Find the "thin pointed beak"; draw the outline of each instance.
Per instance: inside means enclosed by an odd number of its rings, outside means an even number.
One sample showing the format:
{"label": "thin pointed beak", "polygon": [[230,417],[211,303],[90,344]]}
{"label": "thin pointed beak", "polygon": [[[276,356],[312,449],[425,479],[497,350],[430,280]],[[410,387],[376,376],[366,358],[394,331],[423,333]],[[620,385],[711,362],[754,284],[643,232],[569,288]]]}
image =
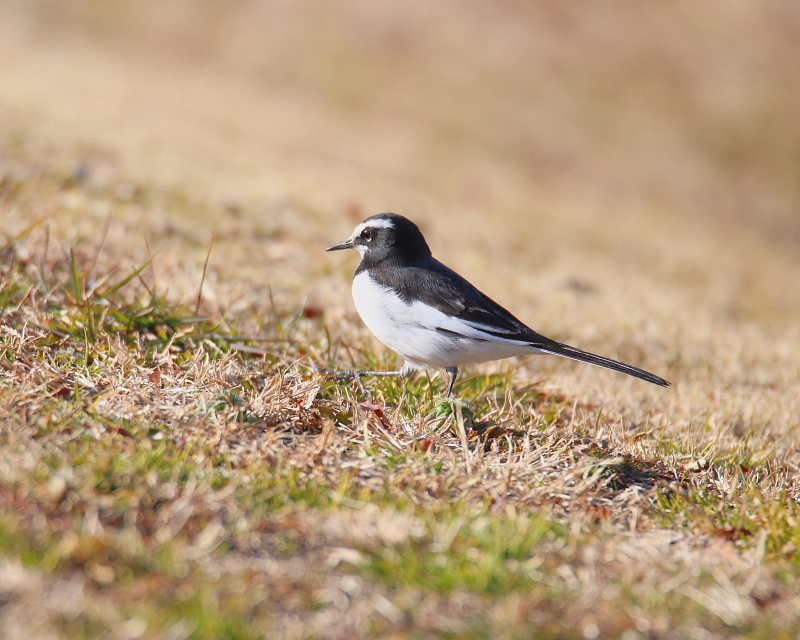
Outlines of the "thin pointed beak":
{"label": "thin pointed beak", "polygon": [[355,243],[349,239],[345,241],[334,245],[326,249],[326,251],[334,251],[355,248]]}

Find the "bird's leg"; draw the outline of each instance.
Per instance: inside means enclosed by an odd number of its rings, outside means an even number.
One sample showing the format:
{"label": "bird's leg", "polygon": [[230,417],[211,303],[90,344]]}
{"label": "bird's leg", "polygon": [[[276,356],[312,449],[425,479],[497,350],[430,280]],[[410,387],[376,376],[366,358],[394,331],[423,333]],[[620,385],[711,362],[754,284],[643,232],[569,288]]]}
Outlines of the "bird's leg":
{"label": "bird's leg", "polygon": [[458,367],[452,366],[454,367],[447,367],[445,370],[449,376],[449,382],[446,395],[448,397],[453,397],[453,390],[456,378],[458,374]]}
{"label": "bird's leg", "polygon": [[375,376],[382,377],[402,377],[405,375],[400,371],[381,371],[359,370],[338,370],[317,368],[317,372],[324,375],[340,380],[350,380],[363,377]]}
{"label": "bird's leg", "polygon": [[359,386],[360,390],[367,395],[370,395],[361,378],[370,376],[379,377],[406,377],[410,375],[413,369],[403,366],[399,371],[381,371],[359,370],[341,370],[325,369],[317,367],[318,374],[329,376],[335,380],[355,380]]}

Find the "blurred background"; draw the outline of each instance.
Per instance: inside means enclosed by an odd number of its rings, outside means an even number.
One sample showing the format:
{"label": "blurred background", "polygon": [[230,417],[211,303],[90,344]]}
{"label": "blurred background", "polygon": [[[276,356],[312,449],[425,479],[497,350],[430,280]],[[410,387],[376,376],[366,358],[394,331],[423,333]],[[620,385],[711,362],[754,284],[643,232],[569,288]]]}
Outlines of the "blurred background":
{"label": "blurred background", "polygon": [[566,3],[556,1],[479,3],[365,0],[346,3],[250,0],[225,1],[7,0],[2,4],[0,92],[5,133],[48,124],[43,135],[88,145],[145,179],[174,184],[201,177],[210,196],[234,198],[296,197],[327,211],[360,206],[367,213],[390,206],[432,215],[443,207],[488,217],[501,211],[544,220],[555,207],[562,216],[664,215],[748,224],[783,241],[800,229],[800,6],[791,0],[755,4],[746,0]]}
{"label": "blurred background", "polygon": [[[245,280],[254,255],[252,282],[275,281],[287,291],[294,286],[323,304],[345,300],[352,263],[320,254],[320,248],[343,239],[362,218],[384,210],[402,213],[420,222],[440,258],[468,275],[536,326],[564,328],[563,338],[581,335],[583,347],[620,343],[620,332],[643,336],[637,352],[658,346],[674,362],[696,360],[680,343],[696,346],[718,335],[720,322],[753,322],[763,343],[797,337],[800,296],[800,6],[795,0],[760,3],[739,0],[563,3],[507,0],[485,3],[368,0],[339,3],[318,1],[214,0],[5,0],[0,6],[0,125],[4,152],[45,161],[97,188],[123,180],[150,188],[179,189],[191,203],[206,203],[180,215],[161,210],[141,213],[155,230],[163,217],[206,249],[209,229],[218,228],[220,252]],[[332,286],[309,290],[309,276],[330,273]],[[708,355],[731,352],[731,340],[708,348]],[[737,359],[749,339],[735,338]],[[757,349],[752,357],[775,358]]]}

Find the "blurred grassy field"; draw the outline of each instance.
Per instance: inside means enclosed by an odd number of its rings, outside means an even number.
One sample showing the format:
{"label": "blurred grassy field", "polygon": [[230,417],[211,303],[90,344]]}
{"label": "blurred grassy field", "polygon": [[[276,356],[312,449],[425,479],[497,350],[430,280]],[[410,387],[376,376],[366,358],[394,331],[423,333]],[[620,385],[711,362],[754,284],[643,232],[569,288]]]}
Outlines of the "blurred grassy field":
{"label": "blurred grassy field", "polygon": [[[606,638],[792,638],[799,632],[800,416],[800,8],[793,2],[564,3],[282,2],[136,2],[8,0],[0,6],[0,246],[0,370],[0,621],[8,638]],[[544,334],[655,371],[675,383],[667,391],[595,368],[544,356],[474,367],[456,389],[469,406],[441,404],[441,377],[370,383],[371,397],[316,377],[312,365],[394,367],[398,361],[363,328],[350,301],[349,282],[356,258],[322,252],[371,213],[399,212],[420,223],[436,255]]]}

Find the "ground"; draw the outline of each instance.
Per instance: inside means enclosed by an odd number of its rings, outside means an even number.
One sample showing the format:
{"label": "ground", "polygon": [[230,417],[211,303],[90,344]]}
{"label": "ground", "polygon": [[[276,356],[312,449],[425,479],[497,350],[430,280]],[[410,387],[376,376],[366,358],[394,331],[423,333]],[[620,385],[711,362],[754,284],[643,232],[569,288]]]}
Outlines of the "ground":
{"label": "ground", "polygon": [[[684,1],[639,7],[613,1],[578,7],[557,3],[348,3],[84,2],[8,1],[0,13],[0,368],[0,622],[9,639],[68,638],[793,638],[800,634],[800,429],[800,159],[799,10],[790,0],[765,7]],[[544,355],[470,367],[456,385],[458,402],[441,399],[445,378],[435,371],[407,380],[369,380],[366,390],[320,377],[315,367],[394,368],[400,362],[362,327],[348,294],[357,256],[324,253],[365,217],[384,210],[400,212],[420,223],[436,255],[544,335],[643,367],[674,382],[667,390],[605,370]]]}

